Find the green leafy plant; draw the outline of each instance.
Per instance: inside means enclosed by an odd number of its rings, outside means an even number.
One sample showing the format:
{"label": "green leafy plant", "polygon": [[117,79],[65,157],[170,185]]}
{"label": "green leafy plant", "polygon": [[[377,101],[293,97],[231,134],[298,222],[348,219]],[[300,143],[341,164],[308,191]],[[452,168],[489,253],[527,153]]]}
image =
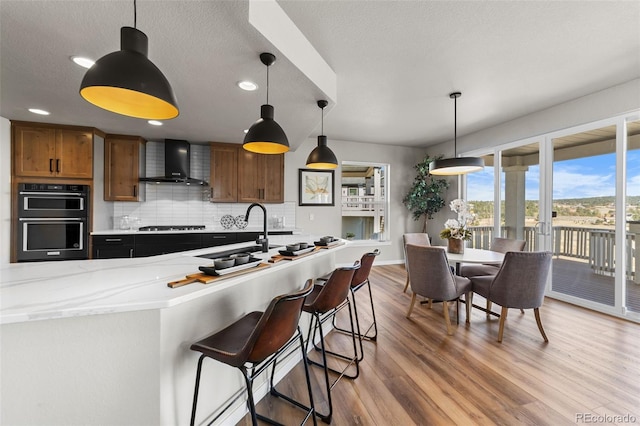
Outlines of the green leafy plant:
{"label": "green leafy plant", "polygon": [[409,191],[406,195],[403,200],[404,205],[412,212],[413,219],[416,221],[423,219],[423,223],[422,232],[426,232],[428,220],[433,218],[433,215],[439,211],[445,205],[445,201],[441,194],[449,187],[448,181],[441,178],[436,178],[429,173],[429,164],[434,160],[442,157],[431,158],[427,155],[422,161],[414,166],[417,174]]}
{"label": "green leafy plant", "polygon": [[346,238],[349,239],[353,238],[355,237],[355,233],[349,232],[346,233]]}

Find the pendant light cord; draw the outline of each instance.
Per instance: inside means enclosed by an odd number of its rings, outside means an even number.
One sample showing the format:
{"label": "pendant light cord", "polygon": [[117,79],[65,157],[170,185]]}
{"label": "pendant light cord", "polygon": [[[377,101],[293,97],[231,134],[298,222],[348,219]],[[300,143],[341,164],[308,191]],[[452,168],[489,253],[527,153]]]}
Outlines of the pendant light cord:
{"label": "pendant light cord", "polygon": [[323,127],[324,113],[324,108],[325,107],[321,108],[322,115],[321,116],[321,134],[324,135]]}
{"label": "pendant light cord", "polygon": [[136,0],[134,0],[134,28],[137,28],[137,9]]}
{"label": "pendant light cord", "polygon": [[454,158],[457,158],[457,97],[454,97]]}
{"label": "pendant light cord", "polygon": [[267,66],[267,71],[266,88],[267,93],[266,100],[266,104],[269,104],[269,70],[270,66],[268,64]]}

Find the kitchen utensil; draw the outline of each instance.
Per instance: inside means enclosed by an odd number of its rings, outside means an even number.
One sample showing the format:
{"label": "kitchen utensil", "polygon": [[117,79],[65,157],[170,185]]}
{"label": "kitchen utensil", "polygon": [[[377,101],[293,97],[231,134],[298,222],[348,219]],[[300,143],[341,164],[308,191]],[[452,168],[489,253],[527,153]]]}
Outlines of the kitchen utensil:
{"label": "kitchen utensil", "polygon": [[228,257],[235,259],[235,264],[236,266],[246,264],[251,256],[247,253],[236,253],[238,254],[233,254]]}
{"label": "kitchen utensil", "polygon": [[288,244],[290,245],[286,245],[286,251],[290,252],[294,252],[301,249],[299,244]]}

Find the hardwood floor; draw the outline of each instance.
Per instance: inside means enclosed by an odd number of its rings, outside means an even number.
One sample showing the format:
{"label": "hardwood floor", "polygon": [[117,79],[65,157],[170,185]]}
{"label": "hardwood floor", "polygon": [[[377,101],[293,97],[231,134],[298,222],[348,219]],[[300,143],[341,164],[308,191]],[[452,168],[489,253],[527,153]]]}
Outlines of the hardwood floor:
{"label": "hardwood floor", "polygon": [[[333,390],[334,412],[332,425],[482,425],[505,424],[555,425],[589,423],[619,424],[640,423],[640,325],[547,298],[540,310],[542,322],[550,341],[545,344],[537,328],[532,309],[523,314],[515,309],[509,311],[502,345],[497,342],[498,320],[495,316],[488,320],[483,312],[473,309],[470,325],[464,325],[464,305],[461,305],[460,321],[453,336],[447,336],[443,320],[441,303],[428,310],[426,305],[417,305],[410,319],[405,318],[411,295],[402,293],[405,279],[404,269],[401,265],[374,266],[371,275],[379,333],[377,342],[363,342],[365,354],[359,377],[354,380],[341,379]],[[258,411],[289,425],[300,423],[300,411],[278,399],[266,397],[258,405]],[[302,367],[301,363],[278,385],[278,389],[299,394],[304,401],[306,393]],[[326,402],[321,394],[322,375],[320,368],[312,367],[316,405],[322,411],[326,411]],[[349,348],[345,336],[333,332],[327,337],[333,348]],[[369,313],[365,288],[357,293],[360,313]],[[485,301],[476,295],[473,302],[483,305]],[[240,424],[247,425],[251,422],[246,417]],[[594,416],[621,416],[600,418]]]}

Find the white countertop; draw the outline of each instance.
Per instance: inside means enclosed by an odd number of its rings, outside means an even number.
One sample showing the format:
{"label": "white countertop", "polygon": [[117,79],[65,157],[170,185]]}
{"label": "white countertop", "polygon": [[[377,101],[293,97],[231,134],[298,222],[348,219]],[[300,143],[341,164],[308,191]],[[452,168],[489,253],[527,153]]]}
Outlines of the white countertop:
{"label": "white countertop", "polygon": [[[120,229],[92,231],[90,235],[127,235],[131,234],[135,235],[170,234],[199,233],[230,233],[253,232],[262,232],[262,227],[249,227],[242,229],[234,227],[230,229],[225,229],[221,227],[208,227],[208,228],[197,230],[178,230],[156,231],[138,231],[137,229],[125,230]],[[273,232],[290,232],[293,234],[301,234],[303,229],[292,227],[286,227],[284,228],[268,228],[267,233],[269,234]]]}
{"label": "white countertop", "polygon": [[[268,274],[273,270],[292,267],[309,259],[325,255],[344,246],[319,251],[315,254],[292,262],[282,261],[255,272],[206,284],[195,283],[176,288],[168,288],[168,282],[184,278],[188,274],[199,272],[198,266],[212,264],[212,260],[196,257],[197,255],[253,245],[253,241],[177,253],[141,258],[83,260],[16,263],[3,266],[0,270],[0,324],[5,324],[50,319],[171,307],[205,295],[225,289],[249,278],[253,279],[259,274]],[[270,244],[283,245],[300,241],[315,242],[319,237],[308,235],[283,235],[269,237]],[[279,250],[273,249],[268,253],[253,253],[253,257],[268,259]]]}

